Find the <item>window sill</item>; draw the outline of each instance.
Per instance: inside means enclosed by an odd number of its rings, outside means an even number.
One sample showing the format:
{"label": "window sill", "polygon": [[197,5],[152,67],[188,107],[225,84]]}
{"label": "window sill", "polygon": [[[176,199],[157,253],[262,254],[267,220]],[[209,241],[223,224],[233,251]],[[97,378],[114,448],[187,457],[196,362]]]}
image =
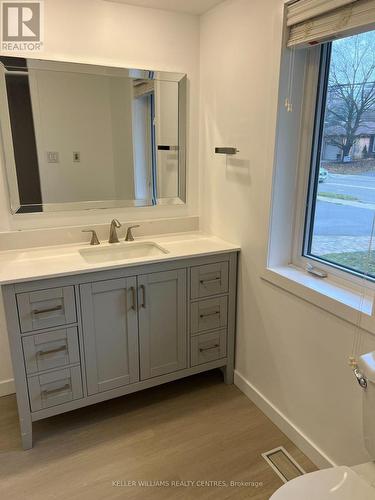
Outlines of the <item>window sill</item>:
{"label": "window sill", "polygon": [[334,315],[362,328],[372,333],[375,333],[375,319],[373,316],[374,294],[367,290],[364,297],[364,290],[347,287],[331,279],[327,278],[322,279],[309,274],[305,270],[291,265],[265,268],[262,279],[299,297],[329,312]]}

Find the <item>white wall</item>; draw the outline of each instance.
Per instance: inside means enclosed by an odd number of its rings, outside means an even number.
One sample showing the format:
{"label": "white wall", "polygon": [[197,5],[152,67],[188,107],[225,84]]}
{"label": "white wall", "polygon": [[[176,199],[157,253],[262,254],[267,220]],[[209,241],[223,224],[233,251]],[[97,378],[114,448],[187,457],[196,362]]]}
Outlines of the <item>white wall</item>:
{"label": "white wall", "polygon": [[148,96],[146,95],[133,99],[132,105],[133,127],[133,147],[134,167],[135,189],[135,199],[139,200],[152,198],[152,181],[151,177],[152,165],[152,149],[150,102]]}
{"label": "white wall", "polygon": [[[44,51],[36,54],[13,53],[17,56],[127,67],[187,73],[189,82],[188,105],[189,112],[188,143],[188,202],[186,206],[107,210],[53,214],[10,216],[9,205],[4,169],[4,165],[0,165],[0,232],[12,229],[100,223],[108,222],[115,216],[123,222],[156,218],[198,215],[198,132],[197,127],[198,113],[199,59],[199,19],[193,16],[157,10],[141,8],[98,0],[45,0],[45,36]],[[9,385],[6,381],[12,378],[7,339],[3,312],[0,309],[0,395]]]}
{"label": "white wall", "polygon": [[112,145],[114,165],[115,185],[117,199],[133,200],[135,196],[134,161],[133,154],[133,119],[132,115],[133,87],[133,83],[131,79],[115,78],[111,78],[109,83],[110,88],[112,138]]}
{"label": "white wall", "polygon": [[12,229],[36,227],[49,227],[79,223],[105,222],[115,216],[124,221],[175,216],[198,215],[198,132],[196,124],[198,119],[199,51],[199,19],[195,16],[95,0],[45,0],[45,40],[43,53],[14,53],[13,55],[96,64],[170,71],[187,73],[189,81],[188,176],[188,204],[184,206],[174,206],[148,207],[139,209],[107,210],[61,214],[11,216],[8,207],[8,198],[3,165],[0,166],[0,232]]}
{"label": "white wall", "polygon": [[[330,460],[338,463],[355,464],[369,459],[362,443],[361,404],[361,393],[347,364],[355,330],[353,326],[261,280],[261,273],[266,261],[277,103],[277,96],[282,30],[283,0],[228,0],[201,18],[201,108],[200,119],[202,188],[202,227],[241,245],[238,306],[238,328],[236,366],[238,373],[237,379],[249,393],[255,395],[257,390],[271,414],[271,406],[265,403],[265,398],[288,420],[292,427],[319,451]],[[212,154],[215,146],[235,146],[241,152],[231,159]],[[375,339],[369,335],[364,348],[375,349]]]}
{"label": "white wall", "polygon": [[[44,203],[56,203],[116,199],[116,182],[114,164],[114,158],[117,151],[112,141],[114,129],[112,124],[111,79],[102,75],[90,75],[81,73],[34,70],[30,69],[30,90],[37,146],[42,198]],[[47,152],[58,152],[58,163],[48,163]],[[80,162],[73,162],[73,152],[80,152]],[[125,155],[124,160],[127,168],[132,169],[132,165]]]}
{"label": "white wall", "polygon": [[[174,82],[169,82],[157,81],[155,87],[155,94],[156,108],[155,112],[156,118],[156,141],[158,145],[163,145],[178,146],[179,141],[178,134],[178,85]],[[157,151],[157,189],[159,198],[173,198],[178,197],[179,193],[178,159],[179,157],[178,151],[162,151]]]}

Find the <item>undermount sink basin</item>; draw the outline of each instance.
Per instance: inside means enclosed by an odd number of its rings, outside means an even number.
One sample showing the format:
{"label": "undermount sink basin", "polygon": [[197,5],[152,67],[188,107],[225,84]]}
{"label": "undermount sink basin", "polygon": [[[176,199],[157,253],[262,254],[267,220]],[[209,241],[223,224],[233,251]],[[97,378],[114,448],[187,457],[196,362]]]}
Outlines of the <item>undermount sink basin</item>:
{"label": "undermount sink basin", "polygon": [[82,249],[79,251],[82,257],[89,263],[102,263],[106,262],[124,260],[162,255],[169,252],[153,242],[141,242],[139,243],[117,243],[102,247],[88,248]]}

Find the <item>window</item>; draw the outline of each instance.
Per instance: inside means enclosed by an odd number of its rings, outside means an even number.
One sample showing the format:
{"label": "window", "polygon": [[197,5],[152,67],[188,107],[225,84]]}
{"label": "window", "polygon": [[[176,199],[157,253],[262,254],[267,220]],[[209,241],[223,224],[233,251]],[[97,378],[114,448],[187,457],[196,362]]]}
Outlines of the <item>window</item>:
{"label": "window", "polygon": [[368,259],[375,209],[375,30],[336,40],[322,46],[314,130],[313,144],[303,247],[303,256],[346,271],[375,279],[374,250]]}
{"label": "window", "polygon": [[[375,332],[375,251],[368,252],[372,244],[375,210],[375,3],[364,0],[325,0],[296,0],[286,4],[286,17],[285,44],[281,56],[274,166],[272,173],[272,192],[267,261],[262,274],[263,279],[329,312],[369,331]],[[307,264],[327,272],[326,279],[320,279]]]}

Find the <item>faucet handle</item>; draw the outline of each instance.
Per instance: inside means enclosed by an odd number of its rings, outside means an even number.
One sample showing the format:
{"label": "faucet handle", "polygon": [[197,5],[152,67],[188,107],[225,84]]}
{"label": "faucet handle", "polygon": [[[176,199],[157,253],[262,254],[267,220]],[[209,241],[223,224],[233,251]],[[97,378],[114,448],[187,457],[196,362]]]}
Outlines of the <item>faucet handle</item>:
{"label": "faucet handle", "polygon": [[82,230],[82,232],[85,232],[92,233],[91,242],[90,240],[90,245],[100,245],[100,242],[98,238],[97,234],[95,230],[87,229],[89,230]]}
{"label": "faucet handle", "polygon": [[128,227],[125,239],[125,241],[134,241],[134,238],[132,233],[132,229],[134,229],[140,227],[140,225],[133,225]]}

